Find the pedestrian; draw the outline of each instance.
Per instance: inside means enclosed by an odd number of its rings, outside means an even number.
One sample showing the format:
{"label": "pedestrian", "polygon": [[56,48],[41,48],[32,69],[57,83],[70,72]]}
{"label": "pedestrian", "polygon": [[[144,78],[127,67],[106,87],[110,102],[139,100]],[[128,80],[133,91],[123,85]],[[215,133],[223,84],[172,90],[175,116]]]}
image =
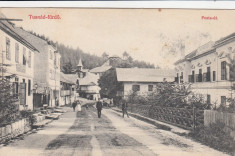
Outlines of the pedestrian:
{"label": "pedestrian", "polygon": [[122,107],[123,119],[125,114],[126,114],[129,119],[129,116],[127,110],[128,106],[126,100],[123,100]]}
{"label": "pedestrian", "polygon": [[96,102],[96,107],[98,114],[98,118],[102,117],[101,116],[102,104],[102,103],[100,99],[99,99],[97,103]]}
{"label": "pedestrian", "polygon": [[81,104],[79,100],[77,102],[77,111],[80,112],[81,112]]}
{"label": "pedestrian", "polygon": [[75,107],[76,109],[77,103],[75,102],[74,101],[72,105],[73,109],[74,113],[75,111]]}

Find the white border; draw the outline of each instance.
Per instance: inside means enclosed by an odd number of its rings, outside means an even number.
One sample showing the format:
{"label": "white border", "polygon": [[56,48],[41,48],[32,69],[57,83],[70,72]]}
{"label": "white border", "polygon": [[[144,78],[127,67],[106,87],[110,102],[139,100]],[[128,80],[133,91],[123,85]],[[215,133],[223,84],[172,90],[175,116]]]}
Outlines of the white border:
{"label": "white border", "polygon": [[1,1],[0,3],[0,7],[69,7],[76,8],[74,7],[85,8],[173,8],[194,9],[235,9],[235,2],[233,1]]}

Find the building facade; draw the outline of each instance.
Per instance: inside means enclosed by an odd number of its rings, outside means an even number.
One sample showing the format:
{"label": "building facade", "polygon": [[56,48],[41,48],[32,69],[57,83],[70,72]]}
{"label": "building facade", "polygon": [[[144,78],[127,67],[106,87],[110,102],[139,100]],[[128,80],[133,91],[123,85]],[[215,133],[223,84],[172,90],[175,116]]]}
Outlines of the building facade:
{"label": "building facade", "polygon": [[18,33],[22,36],[31,44],[39,50],[39,53],[36,54],[34,58],[34,67],[35,65],[34,72],[34,108],[41,107],[44,105],[49,105],[47,106],[53,107],[59,104],[60,90],[60,57],[61,57],[57,50],[55,46],[54,46],[49,42],[30,33],[20,28],[17,28]]}
{"label": "building facade", "polygon": [[167,70],[159,69],[155,69],[137,68],[116,68],[117,80],[122,85],[121,89],[117,92],[117,96],[120,96],[125,98],[130,94],[136,91],[139,95],[143,95],[144,96],[156,90],[157,88],[157,84],[163,82],[167,81],[168,82],[174,82],[174,70],[165,69]]}
{"label": "building facade", "polygon": [[235,33],[225,37],[215,42],[210,42],[198,48],[180,60],[175,63],[176,67],[176,76],[175,80],[179,83],[191,83],[191,88],[194,93],[202,95],[202,96],[206,102],[213,104],[217,106],[221,104],[226,105],[227,99],[233,97],[234,91],[232,87],[234,83],[231,78],[229,65],[230,61],[229,57],[233,57],[235,52],[234,47],[235,49]]}
{"label": "building facade", "polygon": [[[34,58],[36,53],[37,55],[38,51],[38,50],[28,42],[21,36],[18,34],[14,26],[6,21],[0,21],[0,57],[1,65],[7,65],[6,67],[6,71],[4,74],[2,70],[2,76],[16,75],[14,77],[9,80],[13,83],[14,90],[13,92],[18,95],[19,101],[19,108],[20,110],[33,109],[33,87],[34,79],[33,81],[34,73]],[[3,17],[3,15],[0,16]]]}

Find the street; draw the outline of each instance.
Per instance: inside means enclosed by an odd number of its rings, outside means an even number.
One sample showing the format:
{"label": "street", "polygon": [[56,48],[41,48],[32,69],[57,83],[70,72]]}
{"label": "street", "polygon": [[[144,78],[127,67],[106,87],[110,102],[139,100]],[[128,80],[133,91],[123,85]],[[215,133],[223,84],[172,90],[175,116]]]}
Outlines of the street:
{"label": "street", "polygon": [[193,155],[197,156],[204,155],[208,156],[221,155],[226,155],[220,152],[195,142],[185,137],[177,135],[171,132],[159,129],[152,125],[136,119],[132,117],[128,118],[122,118],[121,114],[110,109],[103,109],[101,118],[97,118],[97,113],[95,108],[91,106],[89,109],[82,107],[82,112],[78,113],[72,111],[72,108],[64,107],[67,111],[59,120],[56,120],[46,126],[42,129],[18,139],[6,146],[1,146],[0,151],[1,155],[14,155],[25,156],[29,155],[32,156],[37,155],[46,156],[53,155],[58,156],[62,155],[75,156],[113,156],[118,155],[127,156],[138,156],[143,155],[147,156],[160,155]]}

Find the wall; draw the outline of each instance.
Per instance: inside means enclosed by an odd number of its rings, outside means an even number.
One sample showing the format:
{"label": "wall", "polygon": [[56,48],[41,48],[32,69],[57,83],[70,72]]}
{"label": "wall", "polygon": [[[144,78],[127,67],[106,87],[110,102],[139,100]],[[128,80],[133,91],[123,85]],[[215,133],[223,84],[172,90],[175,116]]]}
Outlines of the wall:
{"label": "wall", "polygon": [[135,85],[140,85],[140,91],[137,93],[144,95],[148,94],[146,93],[151,93],[151,91],[148,91],[148,85],[153,85],[153,91],[158,88],[156,86],[157,83],[148,83],[132,82],[124,82],[124,97],[128,95],[132,92],[132,86]]}
{"label": "wall", "polygon": [[[3,61],[1,56],[1,63],[2,61],[6,64],[10,64],[12,66],[7,67],[7,73],[11,74],[15,74],[19,80],[18,82],[20,83],[23,82],[23,78],[25,80],[26,86],[26,105],[28,106],[27,108],[32,110],[33,108],[33,95],[32,91],[33,87],[34,67],[34,54],[36,53],[38,53],[31,50],[8,35],[0,30],[0,48],[1,52],[4,51],[3,54]],[[6,59],[6,36],[10,41],[10,60]],[[19,62],[16,62],[15,59],[15,44],[18,43],[19,47]],[[27,49],[26,50],[26,65],[23,65],[23,48]],[[30,94],[28,94],[28,83],[29,79],[31,82],[31,87]],[[30,68],[28,62],[29,58],[29,53],[31,53],[31,65]],[[20,110],[24,109],[23,105],[20,105]],[[14,78],[10,81],[15,82],[15,78]],[[1,55],[2,57],[2,53],[0,53]]]}

